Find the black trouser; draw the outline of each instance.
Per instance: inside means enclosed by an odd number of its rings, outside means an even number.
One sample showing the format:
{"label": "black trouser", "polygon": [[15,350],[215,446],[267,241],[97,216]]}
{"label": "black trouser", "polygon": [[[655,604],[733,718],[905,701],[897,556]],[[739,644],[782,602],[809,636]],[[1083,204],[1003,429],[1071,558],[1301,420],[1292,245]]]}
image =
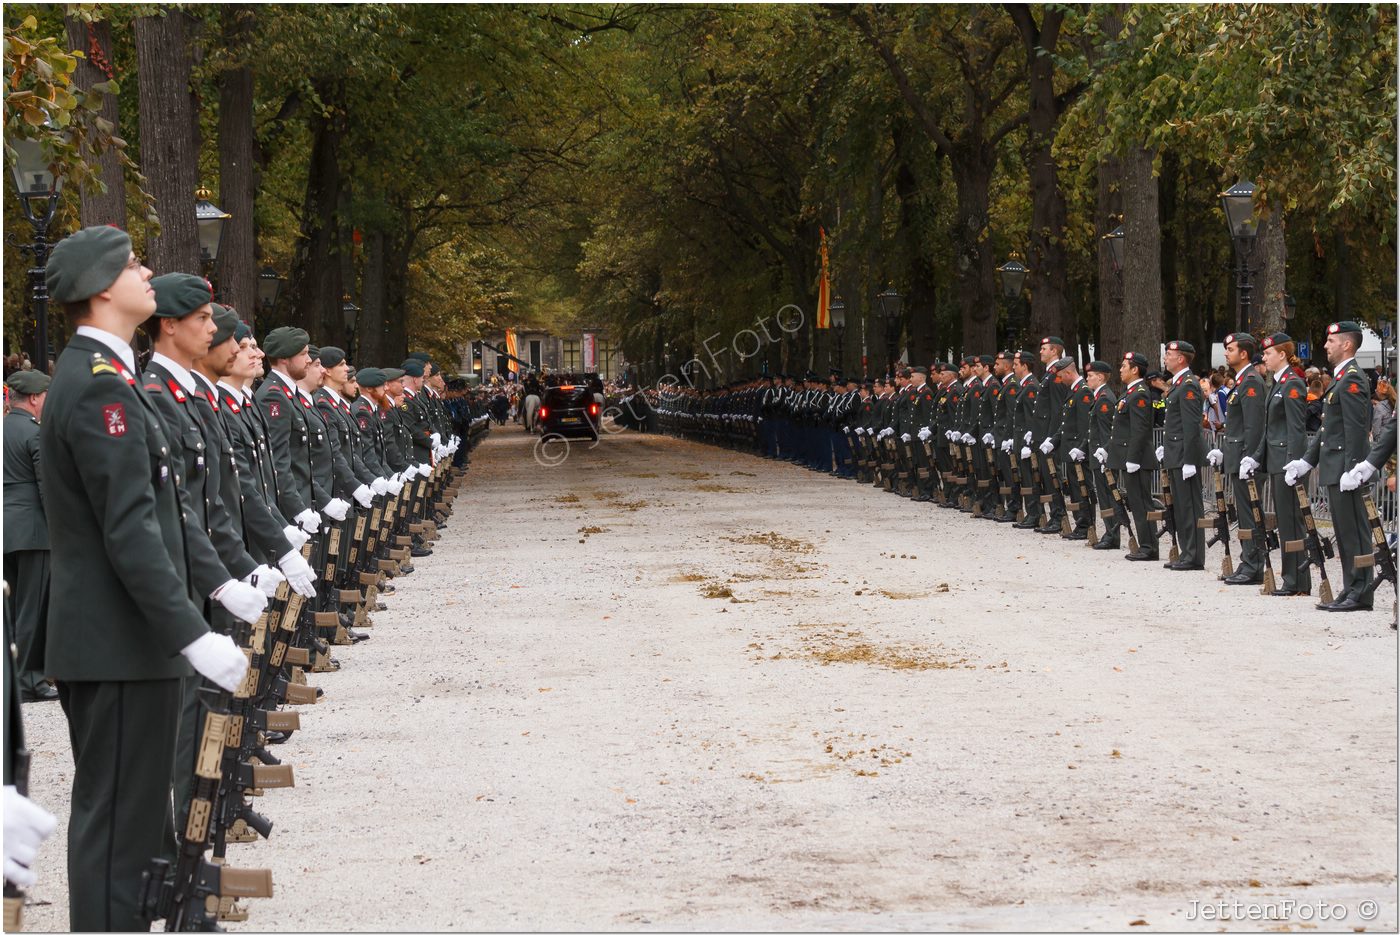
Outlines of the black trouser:
{"label": "black trouser", "polygon": [[1369,607],[1373,606],[1374,592],[1366,593],[1375,571],[1373,566],[1357,568],[1354,560],[1359,556],[1372,554],[1374,544],[1361,490],[1343,491],[1335,484],[1325,486],[1333,522],[1334,536],[1342,566],[1342,590],[1335,598],[1350,597]]}
{"label": "black trouser", "polygon": [[1310,565],[1306,564],[1306,550],[1290,552],[1283,548],[1283,543],[1303,540],[1305,528],[1294,488],[1286,484],[1283,472],[1269,475],[1277,529],[1281,550],[1282,581],[1279,588],[1297,591],[1311,591],[1311,574]]}
{"label": "black trouser", "polygon": [[[1107,514],[1104,518],[1105,531],[1101,541],[1106,541],[1117,547],[1120,541],[1120,523],[1117,510],[1113,508],[1116,504],[1109,489],[1106,477],[1102,470],[1095,461],[1095,466],[1089,469],[1092,475],[1098,502]],[[1117,476],[1122,477],[1120,472]]]}
{"label": "black trouser", "polygon": [[49,598],[49,570],[50,552],[46,550],[21,550],[6,553],[3,560],[4,578],[11,588],[6,600],[10,605],[13,633],[5,635],[6,647],[13,641],[17,649],[17,663],[18,683],[22,692],[32,692],[44,681],[43,672],[26,666],[42,664],[42,660],[30,660],[31,649],[40,627],[46,626]]}
{"label": "black trouser", "polygon": [[1131,474],[1125,468],[1116,475],[1123,492],[1136,529],[1140,550],[1150,556],[1158,557],[1157,525],[1146,517],[1152,506],[1151,488],[1147,469],[1142,468]]}
{"label": "black trouser", "polygon": [[1252,535],[1240,538],[1240,562],[1234,573],[1252,578],[1262,575],[1264,562],[1262,544],[1263,531],[1257,529],[1250,504],[1246,481],[1239,479],[1237,471],[1232,480],[1236,512],[1241,532],[1249,531]]}
{"label": "black trouser", "polygon": [[141,877],[153,858],[174,853],[175,829],[171,806],[171,788],[181,687],[179,679],[118,682],[57,682],[60,700],[68,722],[75,767],[67,847],[70,927],[73,931],[149,931],[149,922],[140,917]]}

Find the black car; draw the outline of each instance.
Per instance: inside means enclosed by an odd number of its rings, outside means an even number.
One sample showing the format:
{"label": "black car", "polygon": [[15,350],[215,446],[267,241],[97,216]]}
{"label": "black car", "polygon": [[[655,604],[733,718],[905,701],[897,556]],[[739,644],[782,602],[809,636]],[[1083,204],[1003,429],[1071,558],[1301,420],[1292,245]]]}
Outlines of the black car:
{"label": "black car", "polygon": [[601,408],[592,389],[585,384],[566,384],[546,388],[539,411],[539,423],[543,434],[583,435],[597,439]]}

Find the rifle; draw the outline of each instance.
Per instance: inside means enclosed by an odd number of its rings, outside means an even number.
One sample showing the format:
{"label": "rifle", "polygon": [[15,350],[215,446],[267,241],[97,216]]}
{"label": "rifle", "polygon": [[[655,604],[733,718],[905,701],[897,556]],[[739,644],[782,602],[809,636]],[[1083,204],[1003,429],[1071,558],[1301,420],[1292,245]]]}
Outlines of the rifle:
{"label": "rifle", "polygon": [[996,461],[998,450],[995,440],[990,446],[983,444],[983,448],[988,466],[989,481],[988,488],[996,491],[997,501],[994,513],[997,519],[1004,519],[1006,512],[1005,497],[1009,495],[1011,489],[1003,481],[1002,473]]}
{"label": "rifle", "polygon": [[1304,483],[1297,483],[1294,487],[1305,529],[1305,539],[1284,542],[1283,549],[1286,553],[1300,551],[1306,546],[1307,553],[1304,565],[1312,564],[1318,568],[1321,581],[1319,593],[1321,603],[1332,603],[1333,595],[1327,575],[1324,557],[1329,559],[1334,557],[1331,541],[1319,535],[1314,519],[1309,498],[1306,492]]}
{"label": "rifle", "polygon": [[1077,485],[1080,492],[1081,510],[1087,513],[1090,523],[1087,532],[1087,544],[1092,546],[1098,543],[1097,527],[1092,508],[1092,498],[1082,462],[1074,462]]}
{"label": "rifle", "polygon": [[1269,595],[1276,588],[1271,553],[1276,537],[1266,526],[1265,516],[1261,502],[1256,481],[1251,476],[1246,482],[1246,486],[1251,514],[1255,524],[1255,530],[1240,529],[1239,534],[1242,539],[1251,539],[1253,535],[1258,534],[1264,536],[1265,576],[1261,594]]}
{"label": "rifle", "polygon": [[162,858],[154,858],[144,874],[140,905],[145,920],[165,919],[165,931],[216,931],[218,899],[226,896],[271,897],[272,889],[271,873],[266,870],[237,870],[205,860],[215,808],[223,775],[231,693],[207,684],[198,690],[205,710],[194,770],[195,774],[185,828],[181,836],[178,856],[174,865]]}
{"label": "rifle", "polygon": [[[1355,557],[1353,567],[1373,567],[1378,560],[1382,568],[1368,584],[1363,595],[1370,595],[1384,581],[1390,581],[1393,588],[1397,588],[1397,568],[1395,552],[1389,546],[1382,521],[1368,489],[1361,491],[1372,535],[1374,550],[1372,555]],[[1392,629],[1397,625],[1392,622]]]}
{"label": "rifle", "polygon": [[1006,490],[1008,497],[1013,489],[1017,492],[1017,503],[1019,508],[1015,517],[1017,522],[1023,521],[1025,516],[1024,498],[1031,493],[1023,485],[1019,467],[1019,452],[1014,450],[1007,452],[1009,462],[1012,487]]}
{"label": "rifle", "polygon": [[[1041,469],[1037,448],[1030,446],[1030,459],[1034,478],[1036,482],[1036,492],[1045,487],[1044,474]],[[1038,508],[1038,518],[1037,527],[1044,528],[1048,523],[1048,517],[1045,510]],[[1048,506],[1054,498],[1051,494],[1038,495],[1038,503],[1040,507]]]}
{"label": "rifle", "polygon": [[1164,509],[1162,512],[1163,528],[1159,533],[1159,538],[1162,533],[1171,533],[1171,545],[1169,560],[1175,563],[1179,558],[1179,552],[1177,538],[1177,525],[1175,520],[1170,480],[1170,469],[1164,468],[1161,473],[1162,479]]}
{"label": "rifle", "polygon": [[1207,549],[1219,542],[1223,543],[1225,553],[1223,558],[1220,576],[1222,580],[1234,573],[1230,551],[1230,528],[1232,507],[1226,502],[1223,471],[1218,467],[1213,469],[1215,497],[1217,512],[1213,519],[1205,518],[1198,520],[1198,529],[1216,529],[1215,535],[1205,544]]}
{"label": "rifle", "polygon": [[1116,480],[1116,475],[1114,470],[1104,467],[1103,472],[1106,484],[1114,504],[1113,509],[1101,511],[1101,515],[1105,518],[1111,515],[1115,515],[1119,518],[1120,526],[1128,530],[1130,550],[1135,552],[1139,550],[1139,545],[1135,537],[1133,524],[1120,488]]}
{"label": "rifle", "polygon": [[[1060,493],[1062,498],[1078,507],[1077,503],[1072,496],[1068,495],[1068,489],[1067,478],[1063,484],[1055,465],[1054,455],[1046,455],[1045,460],[1050,480],[1054,490]],[[1066,535],[1071,534],[1072,528],[1069,518],[1068,508],[1061,520],[1061,534]],[[1043,502],[1049,502],[1051,498],[1043,498]]]}

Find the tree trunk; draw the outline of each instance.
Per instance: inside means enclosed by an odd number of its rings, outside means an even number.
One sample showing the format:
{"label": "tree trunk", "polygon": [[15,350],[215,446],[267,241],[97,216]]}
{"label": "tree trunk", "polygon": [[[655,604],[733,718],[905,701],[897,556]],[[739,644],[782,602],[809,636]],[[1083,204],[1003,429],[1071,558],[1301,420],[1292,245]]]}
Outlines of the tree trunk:
{"label": "tree trunk", "polygon": [[1352,267],[1350,247],[1346,232],[1339,220],[1334,228],[1333,235],[1333,320],[1338,321],[1351,320],[1353,312]]}
{"label": "tree trunk", "polygon": [[1183,339],[1193,342],[1197,339],[1188,332],[1177,296],[1178,206],[1180,159],[1169,150],[1162,153],[1162,170],[1158,180],[1161,241],[1161,255],[1160,259],[1164,318],[1164,334],[1170,339]]}
{"label": "tree trunk", "polygon": [[160,234],[148,233],[144,260],[158,274],[173,272],[203,273],[194,209],[195,194],[198,186],[197,157],[191,132],[193,117],[189,85],[191,67],[186,37],[186,13],[171,9],[161,15],[137,18],[133,25],[138,66],[140,157],[160,222]]}
{"label": "tree trunk", "polygon": [[[64,18],[68,48],[83,51],[86,56],[78,59],[74,80],[76,88],[85,90],[116,77],[111,65],[112,45],[110,22],[103,20],[87,24],[72,16]],[[81,226],[113,225],[125,229],[127,222],[123,173],[115,151],[109,150],[97,159],[100,178],[107,191],[98,191],[95,186],[85,186],[80,193],[79,215]],[[103,96],[98,116],[110,122],[115,129],[119,123],[118,102],[115,93]],[[84,158],[91,163],[94,157],[85,149]]]}
{"label": "tree trunk", "polygon": [[1055,49],[1063,12],[1048,5],[1043,9],[1041,26],[1037,29],[1030,15],[1012,16],[1021,32],[1026,51],[1029,100],[1026,142],[1023,150],[1031,187],[1032,217],[1028,237],[1027,265],[1031,269],[1027,284],[1030,294],[1030,331],[1034,336],[1054,335],[1063,337],[1071,350],[1077,345],[1077,323],[1074,316],[1067,314],[1068,268],[1064,247],[1067,212],[1052,148],[1061,108],[1054,89]]}
{"label": "tree trunk", "polygon": [[237,65],[220,74],[220,102],[218,132],[221,208],[232,216],[224,224],[218,260],[216,281],[221,301],[234,309],[253,327],[257,310],[258,280],[254,205],[256,186],[254,156],[253,75],[245,56],[255,25],[255,11],[251,5],[238,4],[222,7],[223,43]]}
{"label": "tree trunk", "polygon": [[315,112],[310,119],[312,140],[308,178],[302,211],[302,222],[292,268],[290,306],[293,310],[292,322],[306,329],[315,343],[338,341],[343,332],[342,289],[337,212],[342,179],[337,149],[343,135],[343,122],[340,115],[339,88],[320,88],[320,96],[327,106],[328,113]]}
{"label": "tree trunk", "polygon": [[935,350],[936,275],[925,245],[929,239],[929,232],[925,230],[925,209],[921,202],[922,188],[907,136],[897,121],[894,133],[895,148],[899,153],[894,180],[894,187],[900,204],[899,225],[900,253],[904,260],[904,308],[908,325],[909,362],[919,363],[930,359]]}
{"label": "tree trunk", "polygon": [[989,190],[994,161],[990,153],[980,152],[976,155],[967,155],[951,162],[958,198],[954,236],[955,281],[962,325],[961,345],[969,353],[986,353],[994,350],[996,341],[996,298],[992,291],[996,262],[987,245]]}
{"label": "tree trunk", "polygon": [[1286,290],[1286,264],[1285,219],[1281,210],[1268,210],[1261,213],[1253,259],[1256,270],[1253,280],[1254,287],[1252,296],[1251,319],[1254,331],[1267,334],[1287,329],[1283,317],[1283,301]]}
{"label": "tree trunk", "polygon": [[1116,367],[1112,379],[1117,381],[1116,366],[1124,351],[1123,334],[1123,288],[1121,274],[1114,269],[1109,245],[1101,238],[1114,230],[1122,221],[1122,160],[1115,156],[1100,162],[1097,175],[1096,225],[1098,236],[1098,332],[1095,344],[1095,357]]}
{"label": "tree trunk", "polygon": [[403,214],[404,233],[385,236],[386,252],[385,314],[384,360],[386,366],[395,366],[407,357],[410,334],[407,317],[408,272],[414,238],[408,233],[412,219],[406,210]]}
{"label": "tree trunk", "polygon": [[369,230],[364,237],[365,257],[362,291],[360,303],[361,309],[356,338],[359,362],[387,362],[386,351],[387,271],[387,239],[381,230]]}
{"label": "tree trunk", "polygon": [[1133,147],[1124,158],[1123,194],[1125,241],[1124,275],[1123,352],[1134,351],[1144,355],[1152,367],[1161,366],[1161,345],[1163,341],[1163,316],[1161,282],[1161,252],[1157,181],[1153,175],[1153,151]]}

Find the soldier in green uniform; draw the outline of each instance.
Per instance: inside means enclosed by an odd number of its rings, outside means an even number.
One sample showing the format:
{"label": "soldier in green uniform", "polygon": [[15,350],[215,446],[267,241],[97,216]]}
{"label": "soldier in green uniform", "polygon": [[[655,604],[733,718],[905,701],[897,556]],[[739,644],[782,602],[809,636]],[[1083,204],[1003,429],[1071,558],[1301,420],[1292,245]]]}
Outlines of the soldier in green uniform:
{"label": "soldier in green uniform", "polygon": [[[3,811],[4,817],[3,856],[3,877],[8,886],[31,887],[37,882],[37,875],[32,868],[37,858],[39,846],[57,829],[57,818],[28,797],[28,771],[29,750],[25,747],[18,673],[14,650],[7,639],[4,649],[4,705]],[[6,597],[4,627],[6,632],[12,630]],[[7,905],[6,920],[8,931],[11,916]],[[20,371],[41,376],[37,371]],[[6,900],[11,898],[7,885]]]}
{"label": "soldier in green uniform", "polygon": [[1227,397],[1224,436],[1220,448],[1207,452],[1207,460],[1218,470],[1224,471],[1231,479],[1240,532],[1240,561],[1233,574],[1222,579],[1228,585],[1257,585],[1263,582],[1263,551],[1261,545],[1264,532],[1257,529],[1248,501],[1246,482],[1239,476],[1242,459],[1259,449],[1264,432],[1267,387],[1250,362],[1260,343],[1248,331],[1226,335],[1224,342],[1225,361],[1235,374],[1235,385]]}
{"label": "soldier in green uniform", "polygon": [[1092,502],[1082,496],[1078,488],[1075,466],[1084,463],[1089,443],[1089,430],[1092,419],[1093,394],[1085,379],[1079,375],[1074,359],[1062,356],[1055,364],[1056,379],[1068,389],[1058,430],[1050,436],[1050,450],[1063,457],[1064,470],[1062,481],[1076,502],[1074,528],[1065,538],[1072,540],[1087,540],[1089,529],[1094,523]]}
{"label": "soldier in green uniform", "polygon": [[1125,558],[1132,561],[1153,561],[1158,559],[1158,540],[1156,524],[1146,517],[1151,504],[1151,489],[1149,476],[1144,467],[1152,459],[1153,415],[1150,393],[1144,378],[1149,364],[1143,355],[1129,351],[1124,356],[1119,372],[1126,389],[1115,410],[1111,440],[1108,448],[1106,467],[1114,471],[1136,528],[1139,551],[1126,553]]}
{"label": "soldier in green uniform", "polygon": [[151,399],[138,387],[130,342],[138,326],[156,310],[150,272],[136,259],[127,234],[113,227],[92,227],[70,236],[55,246],[46,271],[47,289],[77,331],[58,358],[41,428],[41,470],[50,525],[52,585],[45,640],[45,670],[56,682],[68,723],[75,768],[68,834],[69,926],[76,931],[146,931],[139,904],[142,873],[175,837],[170,799],[182,679],[194,669],[231,692],[243,680],[248,660],[229,637],[211,632],[188,588],[180,488],[174,483],[175,457]]}
{"label": "soldier in green uniform", "polygon": [[[1036,400],[1032,436],[1024,442],[1042,454],[1040,447],[1044,441],[1052,437],[1058,430],[1068,392],[1068,388],[1048,374],[1042,383]],[[1055,485],[1046,461],[1054,455],[1046,454],[1040,461],[1041,496],[1050,496],[1048,523],[1036,531],[1045,534],[1058,534],[1061,530],[1061,521],[1066,513],[1065,499]],[[1065,356],[1065,342],[1061,337],[1047,336],[1042,338],[1039,349],[1040,360],[1046,367]]]}
{"label": "soldier in green uniform", "polygon": [[1205,399],[1199,381],[1190,368],[1196,350],[1187,341],[1175,340],[1166,344],[1164,363],[1171,376],[1165,399],[1166,408],[1164,444],[1156,449],[1156,460],[1171,473],[1172,507],[1176,523],[1179,559],[1163,565],[1170,570],[1204,570],[1205,534],[1198,524],[1204,512],[1200,469],[1205,462],[1205,450],[1202,427]]}
{"label": "soldier in green uniform", "polygon": [[314,506],[319,500],[312,481],[310,437],[304,410],[297,394],[297,381],[304,377],[310,362],[308,333],[301,328],[283,327],[269,332],[263,343],[268,373],[254,396],[265,427],[273,472],[276,477],[277,506],[281,514],[302,528],[307,535],[316,535],[323,519]]}
{"label": "soldier in green uniform", "polygon": [[1041,386],[1033,371],[1034,359],[1030,351],[1018,350],[1012,354],[1013,372],[1017,382],[1017,408],[1013,415],[1013,433],[1010,453],[1019,458],[1019,471],[1022,483],[1022,501],[1024,515],[1014,528],[1033,529],[1039,528],[1044,515],[1029,440],[1034,439],[1041,429],[1038,399],[1041,395]]}
{"label": "soldier in green uniform", "polygon": [[1104,473],[1111,444],[1114,415],[1117,409],[1117,396],[1108,384],[1113,369],[1107,362],[1096,360],[1086,366],[1086,381],[1092,392],[1091,404],[1092,412],[1089,428],[1088,444],[1097,464],[1092,470],[1096,496],[1105,525],[1104,535],[1091,547],[1096,550],[1118,550],[1120,546],[1120,519]]}
{"label": "soldier in green uniform", "polygon": [[[1269,474],[1279,538],[1287,541],[1300,541],[1304,535],[1304,523],[1295,492],[1285,479],[1287,466],[1302,456],[1307,446],[1306,418],[1307,388],[1303,378],[1293,368],[1301,363],[1295,356],[1295,344],[1287,334],[1275,333],[1263,339],[1263,360],[1274,376],[1265,403],[1264,428],[1253,450],[1243,459],[1237,476],[1246,481],[1261,467]],[[1282,556],[1282,582],[1271,592],[1273,596],[1301,596],[1311,593],[1311,574],[1303,552],[1284,552]]]}
{"label": "soldier in green uniform", "polygon": [[14,372],[5,382],[11,392],[10,410],[4,417],[3,517],[4,521],[4,578],[9,586],[5,599],[9,614],[6,618],[5,645],[16,644],[20,666],[18,687],[24,701],[57,700],[58,694],[38,670],[42,660],[31,658],[31,650],[47,615],[50,579],[49,541],[40,475],[40,425],[50,378],[36,370]]}
{"label": "soldier in green uniform", "polygon": [[1319,485],[1326,489],[1343,574],[1341,594],[1331,603],[1318,605],[1319,609],[1340,612],[1372,610],[1374,593],[1368,586],[1373,576],[1372,537],[1362,495],[1356,490],[1342,490],[1339,483],[1348,465],[1365,460],[1369,454],[1370,404],[1370,380],[1354,360],[1362,339],[1361,326],[1350,320],[1328,325],[1325,347],[1335,379],[1324,395],[1322,424],[1304,455],[1285,468],[1285,482],[1291,486],[1315,467],[1319,469]]}

